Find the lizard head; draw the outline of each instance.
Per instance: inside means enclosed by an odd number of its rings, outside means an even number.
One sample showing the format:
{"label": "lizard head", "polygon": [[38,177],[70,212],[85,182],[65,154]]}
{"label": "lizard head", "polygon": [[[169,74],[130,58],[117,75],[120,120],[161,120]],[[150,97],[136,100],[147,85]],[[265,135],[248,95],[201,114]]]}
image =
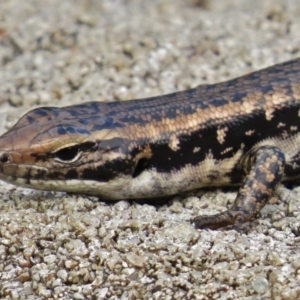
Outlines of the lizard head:
{"label": "lizard head", "polygon": [[[88,109],[89,103],[80,109],[74,109],[74,107],[57,108],[53,107],[39,108],[31,111],[25,115],[7,132],[0,137],[0,179],[10,183],[26,187],[45,190],[56,190],[70,192],[79,192],[89,194],[99,194],[105,197],[110,197],[111,189],[115,189],[113,182],[116,177],[124,176],[124,185],[126,185],[126,174],[129,179],[134,171],[135,165],[131,156],[128,152],[128,139],[124,138],[121,125],[116,122],[113,118],[106,115],[91,114],[92,109]],[[103,186],[103,193],[100,192]]]}

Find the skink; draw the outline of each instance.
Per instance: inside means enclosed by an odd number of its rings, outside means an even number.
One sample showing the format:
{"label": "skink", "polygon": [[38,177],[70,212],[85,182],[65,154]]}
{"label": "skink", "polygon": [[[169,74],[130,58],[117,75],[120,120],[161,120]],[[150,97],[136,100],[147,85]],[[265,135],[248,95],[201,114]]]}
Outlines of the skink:
{"label": "skink", "polygon": [[92,102],[60,108],[54,107],[43,107],[32,110],[22,117],[11,129],[0,137],[0,179],[17,185],[38,189],[70,192],[97,195],[104,199],[118,200],[123,199],[155,198],[208,186],[219,186],[236,185],[240,186],[236,200],[232,207],[228,210],[213,216],[198,216],[193,220],[197,228],[215,228],[230,225],[237,229],[245,222],[253,219],[273,194],[280,181],[299,177],[300,170],[300,58],[264,69],[230,81],[209,85],[203,85],[188,90],[151,98],[109,103]]}

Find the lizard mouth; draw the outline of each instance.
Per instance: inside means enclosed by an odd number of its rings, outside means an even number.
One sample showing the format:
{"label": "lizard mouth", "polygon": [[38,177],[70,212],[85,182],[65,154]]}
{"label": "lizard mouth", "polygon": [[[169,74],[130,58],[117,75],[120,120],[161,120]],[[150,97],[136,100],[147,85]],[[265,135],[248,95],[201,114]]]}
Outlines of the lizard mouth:
{"label": "lizard mouth", "polygon": [[37,174],[41,175],[47,170],[46,168],[29,164],[20,163],[17,159],[20,159],[19,155],[15,156],[13,152],[7,151],[0,151],[0,179],[10,183],[15,183],[21,180],[25,184],[29,184],[31,178],[38,178]]}

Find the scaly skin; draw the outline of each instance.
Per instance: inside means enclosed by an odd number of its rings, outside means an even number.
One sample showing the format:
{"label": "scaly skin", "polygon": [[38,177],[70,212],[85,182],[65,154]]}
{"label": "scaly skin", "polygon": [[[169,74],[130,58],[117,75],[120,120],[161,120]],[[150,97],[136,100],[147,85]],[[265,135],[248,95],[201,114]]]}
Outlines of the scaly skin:
{"label": "scaly skin", "polygon": [[236,229],[243,223],[252,219],[271,197],[280,181],[297,177],[300,173],[299,161],[300,135],[299,131],[300,119],[300,58],[232,80],[212,85],[203,85],[189,90],[152,98],[110,103],[92,102],[62,108],[50,107],[38,108],[29,112],[20,119],[15,126],[0,138],[0,179],[14,184],[38,189],[62,191],[98,195],[103,198],[112,200],[148,198],[160,197],[207,186],[241,185],[235,204],[231,209],[215,216],[201,216],[194,219],[197,228],[217,228],[227,225],[233,225]]}

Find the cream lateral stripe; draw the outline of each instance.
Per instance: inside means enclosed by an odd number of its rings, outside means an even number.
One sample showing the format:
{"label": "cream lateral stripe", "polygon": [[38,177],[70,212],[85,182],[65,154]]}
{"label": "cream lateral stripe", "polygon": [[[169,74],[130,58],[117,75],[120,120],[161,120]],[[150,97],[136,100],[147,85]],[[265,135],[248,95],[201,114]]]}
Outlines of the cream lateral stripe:
{"label": "cream lateral stripe", "polygon": [[275,97],[277,103],[273,103],[273,96],[260,94],[260,92],[251,96],[244,97],[241,102],[230,102],[219,107],[212,106],[205,109],[197,109],[197,111],[191,114],[183,114],[173,118],[165,118],[161,121],[151,121],[145,125],[131,124],[126,124],[124,130],[125,134],[131,139],[142,138],[146,138],[154,142],[160,139],[161,133],[167,134],[176,133],[176,134],[189,133],[195,130],[195,128],[199,129],[204,128],[206,121],[212,121],[216,124],[221,124],[227,121],[229,122],[234,117],[238,115],[249,115],[255,110],[259,109],[264,110],[259,104],[259,100],[263,98],[266,100],[264,107],[267,120],[271,120],[275,105],[283,104],[287,101],[287,97]]}

